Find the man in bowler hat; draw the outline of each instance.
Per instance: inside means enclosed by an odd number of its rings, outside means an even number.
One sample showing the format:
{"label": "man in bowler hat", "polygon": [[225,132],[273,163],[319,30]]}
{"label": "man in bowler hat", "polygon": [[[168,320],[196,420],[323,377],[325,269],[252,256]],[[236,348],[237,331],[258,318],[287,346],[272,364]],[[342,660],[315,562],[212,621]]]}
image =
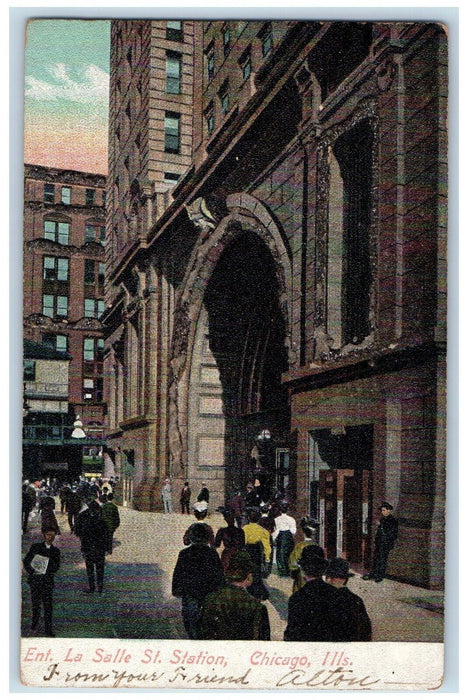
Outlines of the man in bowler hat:
{"label": "man in bowler hat", "polygon": [[288,605],[288,621],[284,636],[284,641],[311,641],[328,642],[341,639],[344,633],[335,600],[335,589],[323,580],[323,576],[327,567],[328,562],[312,545],[304,549],[299,562],[305,581],[304,587],[291,595]]}
{"label": "man in bowler hat", "polygon": [[376,531],[374,543],[375,547],[372,567],[370,572],[362,577],[365,580],[373,580],[377,583],[381,582],[385,576],[389,554],[395,545],[398,534],[398,521],[392,514],[393,506],[389,503],[384,501],[379,508],[382,516]]}
{"label": "man in bowler hat", "polygon": [[335,588],[335,598],[334,603],[338,608],[338,614],[343,622],[341,638],[337,638],[333,641],[347,641],[352,642],[371,641],[372,631],[371,622],[362,599],[347,588],[348,579],[354,575],[349,569],[349,563],[345,560],[341,558],[334,558],[329,561],[325,574],[325,581]]}

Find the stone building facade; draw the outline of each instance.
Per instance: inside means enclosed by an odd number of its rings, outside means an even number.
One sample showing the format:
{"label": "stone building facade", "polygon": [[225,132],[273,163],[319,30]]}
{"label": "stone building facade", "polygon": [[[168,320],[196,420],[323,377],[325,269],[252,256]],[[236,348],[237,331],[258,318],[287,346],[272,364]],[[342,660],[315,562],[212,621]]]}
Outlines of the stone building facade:
{"label": "stone building facade", "polygon": [[[329,556],[346,556],[358,569],[369,565],[375,512],[382,499],[392,501],[400,522],[400,534],[389,574],[436,589],[442,585],[444,548],[447,165],[447,40],[443,26],[425,23],[259,21],[135,22],[112,23],[111,148],[109,175],[107,325],[105,360],[109,409],[109,445],[128,487],[128,500],[137,508],[158,509],[161,480],[170,475],[176,489],[188,479],[194,491],[206,480],[214,508],[255,477],[268,492],[283,491],[297,515],[311,514],[320,521],[320,538]],[[131,86],[141,72],[142,97],[128,128],[143,145],[127,176],[130,141],[121,143]],[[170,168],[184,173],[170,193],[161,198],[161,174]],[[174,96],[168,88],[173,54],[181,56],[179,93]],[[171,151],[174,115],[180,115],[176,154]],[[127,59],[137,44],[143,53],[133,68]]]}
{"label": "stone building facade", "polygon": [[24,194],[23,311],[23,330],[25,338],[55,351],[68,353],[71,358],[67,393],[72,415],[79,415],[89,437],[102,440],[105,409],[103,397],[103,329],[100,317],[104,310],[104,293],[105,261],[104,256],[106,179],[103,175],[51,168],[28,164],[24,168],[25,190]]}

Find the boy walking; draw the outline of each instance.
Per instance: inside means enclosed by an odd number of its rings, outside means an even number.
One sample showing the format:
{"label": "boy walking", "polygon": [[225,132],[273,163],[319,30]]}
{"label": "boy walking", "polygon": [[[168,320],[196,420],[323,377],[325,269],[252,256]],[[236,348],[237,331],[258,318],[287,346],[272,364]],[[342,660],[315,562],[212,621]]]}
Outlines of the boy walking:
{"label": "boy walking", "polygon": [[44,631],[46,637],[54,637],[52,622],[54,576],[60,566],[60,550],[53,544],[56,534],[55,529],[47,528],[43,533],[44,541],[32,544],[23,561],[24,568],[28,574],[28,582],[31,591],[32,613],[31,631],[35,631],[39,623],[42,603],[44,611]]}

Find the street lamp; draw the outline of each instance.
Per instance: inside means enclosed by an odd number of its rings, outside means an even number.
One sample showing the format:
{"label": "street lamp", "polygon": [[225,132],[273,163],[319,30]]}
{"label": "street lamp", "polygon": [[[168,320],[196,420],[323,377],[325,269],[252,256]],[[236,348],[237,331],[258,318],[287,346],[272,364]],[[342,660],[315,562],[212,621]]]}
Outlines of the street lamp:
{"label": "street lamp", "polygon": [[83,424],[81,420],[79,415],[77,415],[76,419],[73,425],[74,427],[73,431],[71,435],[71,438],[75,438],[79,439],[86,438],[86,434],[83,429]]}

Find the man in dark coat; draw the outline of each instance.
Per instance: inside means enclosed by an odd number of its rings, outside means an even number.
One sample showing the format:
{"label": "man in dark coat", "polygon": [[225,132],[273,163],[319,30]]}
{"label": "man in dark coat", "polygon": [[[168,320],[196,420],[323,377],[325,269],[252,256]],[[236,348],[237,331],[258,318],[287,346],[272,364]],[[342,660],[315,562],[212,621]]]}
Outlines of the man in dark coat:
{"label": "man in dark coat", "polygon": [[206,596],[202,611],[200,627],[200,639],[229,640],[270,640],[270,628],[267,607],[245,591],[252,584],[254,567],[248,553],[243,551],[239,551],[231,556],[225,575],[226,579],[226,585],[218,590]]}
{"label": "man in dark coat", "polygon": [[387,502],[383,502],[379,509],[381,513],[381,518],[375,534],[373,564],[370,572],[362,577],[365,580],[374,580],[377,584],[382,581],[386,572],[389,553],[394,548],[398,534],[398,521],[391,513],[393,506]]}
{"label": "man in dark coat", "polygon": [[335,603],[338,607],[338,614],[343,621],[343,625],[341,638],[333,640],[335,641],[360,642],[371,641],[372,635],[372,629],[371,622],[362,599],[347,588],[348,579],[354,575],[349,569],[349,565],[347,561],[341,558],[335,558],[330,561],[325,572],[325,581],[335,588]]}
{"label": "man in dark coat", "polygon": [[108,545],[108,539],[109,535],[107,526],[102,518],[102,510],[100,505],[95,501],[91,501],[87,509],[80,514],[75,525],[75,534],[81,539],[81,550],[85,561],[89,587],[86,593],[93,593],[97,587],[98,592],[101,593],[103,589],[105,558]]}
{"label": "man in dark coat", "polygon": [[71,492],[71,487],[67,484],[63,484],[65,485],[62,485],[59,491],[60,506],[61,513],[63,513],[67,511],[67,501],[68,497]]}
{"label": "man in dark coat", "polygon": [[191,490],[188,483],[190,482],[186,481],[181,491],[180,498],[180,502],[181,510],[182,514],[186,513],[189,514],[190,501],[191,495]]}
{"label": "man in dark coat", "polygon": [[44,540],[31,546],[23,561],[24,568],[28,574],[28,582],[31,591],[32,611],[32,617],[31,630],[36,630],[39,623],[41,607],[41,602],[44,610],[44,629],[46,637],[54,637],[52,625],[52,619],[54,576],[60,566],[60,550],[52,544],[57,533],[52,529],[47,529],[43,534]]}
{"label": "man in dark coat", "polygon": [[223,585],[224,578],[220,559],[215,549],[208,545],[209,535],[203,523],[194,523],[189,529],[189,537],[190,545],[179,553],[172,580],[172,595],[182,598],[182,617],[187,634],[190,639],[198,639],[201,608],[207,594],[214,591]]}
{"label": "man in dark coat", "polygon": [[108,539],[107,552],[112,555],[113,547],[113,538],[115,531],[120,525],[120,516],[118,508],[114,502],[112,492],[100,495],[100,501],[102,504],[102,517],[108,528]]}
{"label": "man in dark coat", "polygon": [[229,509],[233,512],[236,524],[239,529],[244,525],[243,519],[243,515],[245,506],[244,500],[239,489],[235,489],[234,494],[229,504]]}
{"label": "man in dark coat", "polygon": [[299,564],[302,570],[305,581],[304,586],[290,597],[288,605],[288,621],[284,636],[284,641],[308,641],[329,642],[341,637],[343,633],[341,623],[335,602],[335,589],[321,579],[327,567],[327,561],[315,551],[315,547],[306,547],[303,551]]}
{"label": "man in dark coat", "polygon": [[67,514],[69,527],[70,527],[70,532],[74,532],[76,521],[82,507],[82,499],[77,491],[70,490],[67,496],[66,505]]}
{"label": "man in dark coat", "polygon": [[204,502],[209,503],[209,490],[208,490],[206,482],[202,482],[202,487],[197,499],[198,502]]}
{"label": "man in dark coat", "polygon": [[30,485],[29,481],[26,480],[23,485],[22,490],[22,530],[24,534],[26,532],[30,514],[36,504],[36,493],[34,488]]}

